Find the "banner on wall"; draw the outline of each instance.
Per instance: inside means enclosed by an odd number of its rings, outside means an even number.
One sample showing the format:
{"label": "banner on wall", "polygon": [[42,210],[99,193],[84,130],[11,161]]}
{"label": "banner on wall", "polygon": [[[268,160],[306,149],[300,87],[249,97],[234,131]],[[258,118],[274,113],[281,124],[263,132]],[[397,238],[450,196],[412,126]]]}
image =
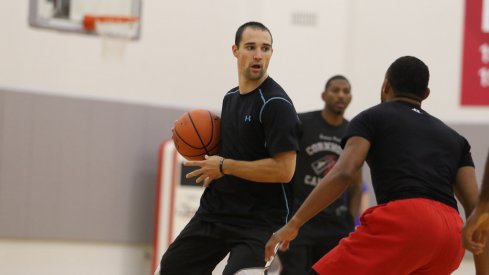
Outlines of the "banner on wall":
{"label": "banner on wall", "polygon": [[465,0],[465,16],[464,39],[462,70],[461,93],[461,105],[485,106],[489,106],[489,0]]}

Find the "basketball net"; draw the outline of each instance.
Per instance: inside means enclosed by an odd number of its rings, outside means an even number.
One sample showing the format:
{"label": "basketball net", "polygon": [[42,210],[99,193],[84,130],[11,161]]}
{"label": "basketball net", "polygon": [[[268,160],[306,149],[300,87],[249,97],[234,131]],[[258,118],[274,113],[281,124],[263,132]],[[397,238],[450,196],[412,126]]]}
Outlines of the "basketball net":
{"label": "basketball net", "polygon": [[110,60],[122,60],[124,56],[126,45],[127,47],[128,42],[137,37],[139,28],[139,17],[119,16],[94,16],[86,15],[84,18],[84,27],[87,31],[96,33],[100,35],[102,42],[102,50],[101,52],[102,58]]}

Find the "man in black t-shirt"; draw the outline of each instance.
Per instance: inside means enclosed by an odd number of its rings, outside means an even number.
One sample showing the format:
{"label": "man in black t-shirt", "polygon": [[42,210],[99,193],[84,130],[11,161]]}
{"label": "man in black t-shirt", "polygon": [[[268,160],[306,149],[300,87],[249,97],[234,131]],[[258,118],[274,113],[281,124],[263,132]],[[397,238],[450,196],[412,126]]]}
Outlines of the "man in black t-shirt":
{"label": "man in black t-shirt", "polygon": [[[350,83],[343,75],[336,75],[328,79],[321,95],[325,107],[321,110],[298,114],[302,125],[302,134],[299,145],[300,149],[297,156],[297,165],[295,179],[292,185],[294,197],[293,209],[296,211],[319,182],[334,166],[342,151],[341,140],[346,131],[349,121],[344,118],[344,113],[352,99]],[[356,180],[345,194],[336,200],[302,227],[299,235],[291,244],[288,250],[279,254],[282,265],[282,275],[298,275],[307,274],[314,263],[330,250],[337,245],[340,240],[354,230],[354,219],[358,214],[362,190],[362,182],[361,173],[358,173]]]}
{"label": "man in black t-shirt", "polygon": [[161,259],[160,266],[162,275],[209,275],[220,261],[229,253],[229,258],[223,274],[231,275],[243,270],[264,267],[264,245],[273,232],[285,224],[290,216],[291,200],[289,186],[294,174],[300,129],[300,122],[292,102],[281,86],[268,76],[267,69],[273,51],[271,33],[263,24],[256,22],[249,22],[238,28],[232,51],[237,60],[239,85],[225,94],[222,106],[219,155],[207,156],[203,161],[188,161],[184,165],[199,167],[188,174],[187,178],[196,177],[196,183],[202,182],[206,188],[201,198],[200,206],[196,214],[170,246]]}
{"label": "man in black t-shirt", "polygon": [[462,221],[457,211],[456,194],[467,213],[471,213],[477,201],[477,186],[474,166],[470,151],[470,146],[466,139],[421,108],[421,102],[428,97],[430,91],[428,87],[429,73],[427,66],[420,60],[411,56],[404,56],[393,62],[387,71],[381,91],[382,103],[364,111],[351,120],[345,136],[342,141],[343,152],[335,166],[316,187],[290,221],[272,236],[266,246],[266,260],[273,254],[274,246],[280,242],[282,250],[294,239],[303,224],[332,202],[353,182],[355,174],[366,159],[371,171],[372,181],[378,205],[367,210],[362,214],[360,226],[313,266],[310,274],[358,274],[367,275],[390,274],[450,274],[459,266],[464,254],[461,239]]}

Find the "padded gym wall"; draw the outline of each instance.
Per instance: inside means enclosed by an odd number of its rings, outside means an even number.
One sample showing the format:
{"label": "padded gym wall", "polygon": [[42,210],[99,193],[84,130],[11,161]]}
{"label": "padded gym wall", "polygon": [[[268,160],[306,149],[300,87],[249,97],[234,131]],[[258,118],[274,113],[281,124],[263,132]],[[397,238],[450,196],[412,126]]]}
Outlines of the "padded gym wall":
{"label": "padded gym wall", "polygon": [[117,242],[144,243],[150,242],[153,234],[154,202],[157,167],[157,157],[159,145],[162,140],[170,138],[170,130],[173,123],[183,111],[178,109],[50,95],[35,94],[26,92],[0,90],[0,238],[31,238],[85,240]]}
{"label": "padded gym wall", "polygon": [[[170,130],[174,121],[183,113],[182,109],[42,94],[0,89],[0,238],[30,238],[101,241],[108,242],[149,243],[153,235],[154,204],[158,151],[161,140],[170,139]],[[473,158],[476,164],[478,180],[482,178],[481,171],[488,149],[489,124],[465,124],[460,123],[451,125],[471,142]],[[370,183],[370,177],[366,168],[365,179]]]}

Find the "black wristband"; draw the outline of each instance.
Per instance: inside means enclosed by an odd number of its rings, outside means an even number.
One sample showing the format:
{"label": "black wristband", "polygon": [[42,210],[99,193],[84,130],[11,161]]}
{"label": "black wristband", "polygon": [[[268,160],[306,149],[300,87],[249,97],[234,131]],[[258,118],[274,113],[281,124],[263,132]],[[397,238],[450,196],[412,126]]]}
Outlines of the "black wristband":
{"label": "black wristband", "polygon": [[221,174],[224,175],[223,168],[223,166],[224,158],[221,158],[219,165],[219,169]]}

